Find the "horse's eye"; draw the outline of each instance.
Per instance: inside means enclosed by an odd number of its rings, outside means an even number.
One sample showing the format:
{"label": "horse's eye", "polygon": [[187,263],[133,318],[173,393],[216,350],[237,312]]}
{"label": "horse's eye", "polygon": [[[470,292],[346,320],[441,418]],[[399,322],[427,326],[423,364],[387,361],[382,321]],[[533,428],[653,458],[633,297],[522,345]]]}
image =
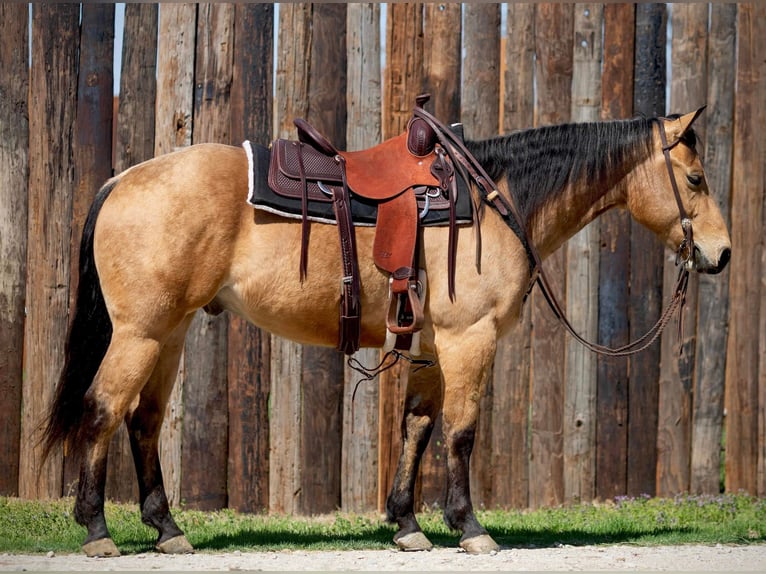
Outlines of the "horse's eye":
{"label": "horse's eye", "polygon": [[687,175],[687,180],[689,184],[693,187],[697,187],[697,186],[701,185],[702,181],[702,177],[703,176],[699,175],[689,174],[691,175]]}

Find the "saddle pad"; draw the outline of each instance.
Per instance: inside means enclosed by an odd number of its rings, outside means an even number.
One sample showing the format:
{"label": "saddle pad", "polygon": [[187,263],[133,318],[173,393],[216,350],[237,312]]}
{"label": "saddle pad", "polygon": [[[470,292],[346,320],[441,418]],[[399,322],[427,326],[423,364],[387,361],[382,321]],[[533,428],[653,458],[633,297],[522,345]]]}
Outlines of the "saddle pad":
{"label": "saddle pad", "polygon": [[[291,198],[275,193],[269,185],[268,179],[271,151],[266,147],[245,141],[242,145],[247,155],[248,161],[249,188],[247,202],[255,208],[289,218],[300,220],[302,211],[300,198]],[[364,226],[374,226],[377,219],[377,202],[352,194],[351,199],[352,216],[354,224]],[[458,225],[467,225],[472,223],[472,204],[469,191],[462,179],[458,177],[458,191],[456,205],[456,221]],[[331,201],[313,201],[310,196],[308,203],[308,219],[317,223],[335,224],[335,217]],[[421,220],[424,226],[445,226],[449,224],[449,209],[433,210],[429,209]],[[426,208],[426,194],[429,188],[421,188],[417,194],[418,200],[418,207],[421,213]]]}

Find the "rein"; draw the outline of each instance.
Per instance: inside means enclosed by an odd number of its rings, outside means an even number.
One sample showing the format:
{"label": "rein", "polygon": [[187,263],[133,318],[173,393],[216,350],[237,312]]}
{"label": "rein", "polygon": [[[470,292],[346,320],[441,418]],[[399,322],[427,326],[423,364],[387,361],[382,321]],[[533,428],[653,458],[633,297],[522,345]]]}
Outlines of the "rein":
{"label": "rein", "polygon": [[613,348],[588,341],[576,331],[566,316],[551,287],[539,254],[526,235],[524,223],[514,202],[506,199],[499,191],[496,184],[462,142],[453,136],[450,130],[431,114],[418,107],[414,113],[433,128],[441,144],[456,163],[466,170],[477,185],[483,200],[497,211],[507,226],[516,233],[525,249],[531,265],[532,273],[527,296],[536,283],[553,313],[566,330],[580,343],[593,352],[608,356],[629,356],[645,350],[656,340],[666,327],[675,311],[679,308],[679,333],[683,324],[682,317],[689,277],[688,266],[692,259],[694,250],[692,223],[683,205],[671,162],[670,151],[680,140],[668,145],[664,127],[661,121],[657,120],[666,166],[678,208],[684,237],[676,253],[676,265],[682,264],[674,287],[672,299],[655,324],[640,338],[621,347]]}

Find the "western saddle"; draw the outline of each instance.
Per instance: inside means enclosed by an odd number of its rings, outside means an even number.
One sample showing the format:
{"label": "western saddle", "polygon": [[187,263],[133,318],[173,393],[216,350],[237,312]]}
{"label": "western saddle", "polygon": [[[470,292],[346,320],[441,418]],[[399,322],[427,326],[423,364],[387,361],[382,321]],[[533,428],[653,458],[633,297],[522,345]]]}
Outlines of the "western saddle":
{"label": "western saddle", "polygon": [[[278,139],[272,145],[268,182],[270,187],[281,194],[300,197],[302,212],[302,237],[300,267],[301,282],[306,278],[309,222],[307,209],[309,200],[332,201],[339,234],[343,273],[341,284],[340,323],[338,349],[349,355],[358,350],[360,341],[361,308],[360,283],[354,225],[351,216],[351,197],[377,204],[377,218],[372,257],[376,265],[390,274],[389,303],[386,324],[389,335],[386,346],[419,354],[416,333],[422,328],[424,320],[425,272],[418,267],[418,241],[420,225],[417,191],[425,188],[439,192],[426,194],[435,203],[442,202],[441,207],[449,209],[450,297],[454,297],[455,223],[455,205],[457,190],[453,163],[441,145],[434,128],[415,113],[408,123],[406,131],[369,149],[353,152],[337,150],[324,136],[302,118],[295,119],[299,141]],[[416,111],[421,110],[430,97],[426,94],[416,97]]]}

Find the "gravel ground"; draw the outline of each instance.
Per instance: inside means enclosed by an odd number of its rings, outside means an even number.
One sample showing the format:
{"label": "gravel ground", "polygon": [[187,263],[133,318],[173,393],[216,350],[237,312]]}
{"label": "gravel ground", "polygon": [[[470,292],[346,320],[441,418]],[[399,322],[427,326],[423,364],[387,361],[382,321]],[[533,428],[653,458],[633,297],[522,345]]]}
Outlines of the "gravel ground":
{"label": "gravel ground", "polygon": [[453,549],[440,548],[426,553],[404,553],[397,550],[357,551],[304,551],[205,553],[177,556],[148,553],[112,558],[88,558],[83,555],[0,555],[0,571],[158,571],[256,571],[491,571],[664,571],[745,571],[766,572],[766,544],[744,546],[717,545],[713,546],[690,545],[686,546],[642,547],[623,545],[544,548],[537,549],[509,548],[489,556],[470,556]]}

